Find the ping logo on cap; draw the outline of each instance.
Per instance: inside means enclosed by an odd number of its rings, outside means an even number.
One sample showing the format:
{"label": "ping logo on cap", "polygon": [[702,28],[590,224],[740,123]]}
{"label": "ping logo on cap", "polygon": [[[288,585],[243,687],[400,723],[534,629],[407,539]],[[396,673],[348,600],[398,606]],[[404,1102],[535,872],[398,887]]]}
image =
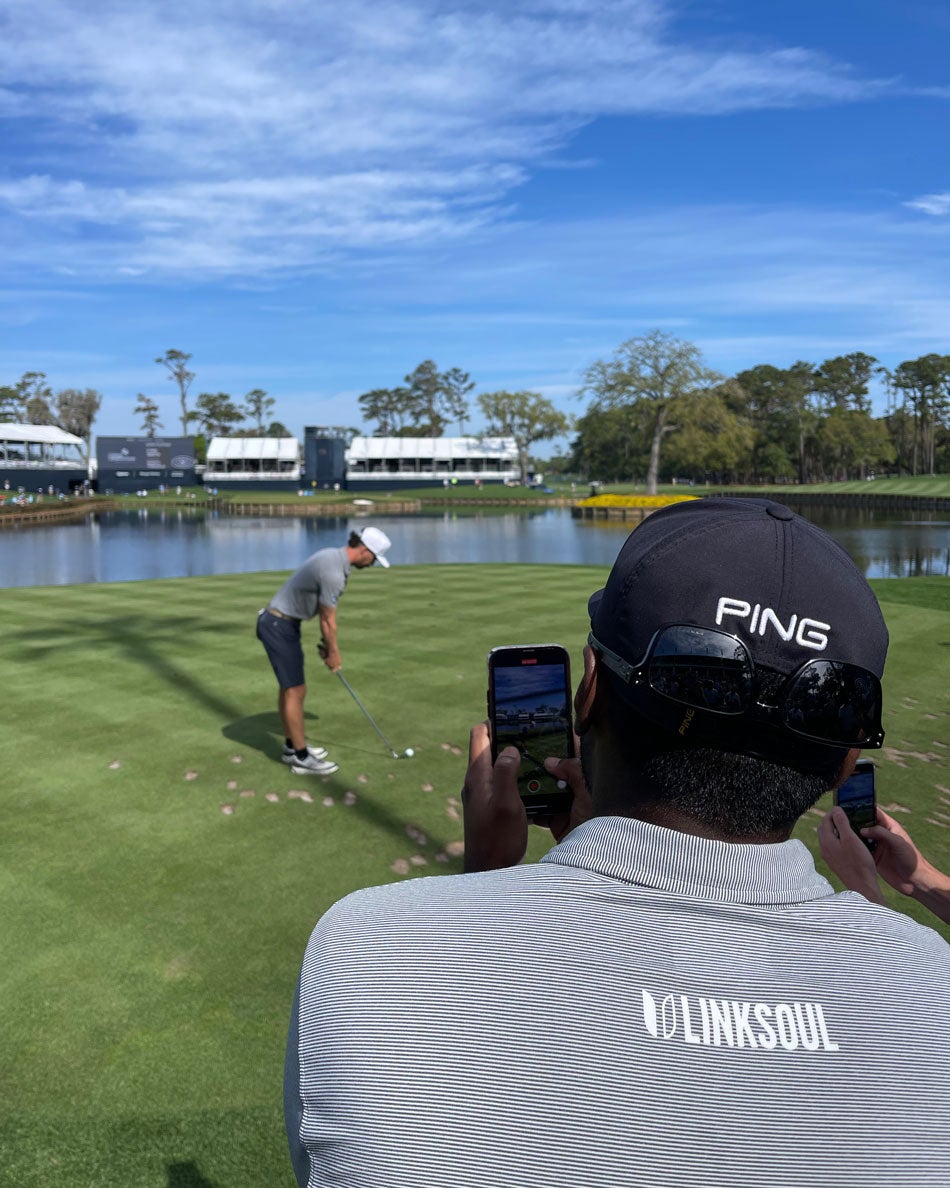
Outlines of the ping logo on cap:
{"label": "ping logo on cap", "polygon": [[746,625],[749,634],[764,636],[770,625],[786,643],[793,639],[802,647],[821,652],[827,648],[831,625],[814,619],[793,614],[785,627],[773,609],[736,598],[720,597],[718,602],[715,623],[720,627],[727,616],[749,621]]}

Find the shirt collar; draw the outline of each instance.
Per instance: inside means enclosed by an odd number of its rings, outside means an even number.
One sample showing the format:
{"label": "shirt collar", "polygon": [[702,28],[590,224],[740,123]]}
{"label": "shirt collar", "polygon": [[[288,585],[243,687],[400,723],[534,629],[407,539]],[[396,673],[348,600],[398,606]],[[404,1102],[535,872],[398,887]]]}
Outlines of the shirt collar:
{"label": "shirt collar", "polygon": [[586,869],[608,877],[670,893],[729,903],[758,904],[790,904],[834,895],[833,886],[817,872],[809,849],[798,840],[767,844],[731,843],[701,838],[630,818],[610,816],[594,818],[578,826],[540,861]]}

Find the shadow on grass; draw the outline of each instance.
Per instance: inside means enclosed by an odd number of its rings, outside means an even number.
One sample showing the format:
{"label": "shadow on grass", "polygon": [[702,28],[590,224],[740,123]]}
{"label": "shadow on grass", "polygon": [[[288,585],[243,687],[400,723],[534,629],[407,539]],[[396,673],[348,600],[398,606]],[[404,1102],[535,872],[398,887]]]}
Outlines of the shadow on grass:
{"label": "shadow on grass", "polygon": [[[283,742],[283,729],[277,709],[269,712],[263,712],[243,717],[228,723],[222,727],[222,735],[230,740],[256,750],[269,758],[278,759]],[[306,715],[309,720],[313,715]]]}
{"label": "shadow on grass", "polygon": [[215,1188],[214,1183],[204,1177],[193,1162],[178,1162],[167,1165],[167,1188]]}
{"label": "shadow on grass", "polygon": [[[69,626],[71,643],[74,647],[76,635],[81,634],[84,643],[95,649],[120,645],[129,664],[144,666],[175,690],[222,719],[234,719],[239,710],[200,681],[191,673],[168,660],[156,646],[155,637],[163,633],[174,634],[177,641],[193,627],[205,632],[209,627],[204,620],[182,618],[175,620],[146,621],[136,617],[125,616],[91,620],[74,620]],[[51,638],[48,630],[33,632],[22,632],[16,637],[20,652],[24,659],[40,660],[49,651],[62,649],[62,638]]]}
{"label": "shadow on grass", "polygon": [[[236,720],[222,727],[222,735],[230,740],[259,751],[276,762],[286,772],[290,770],[279,761],[279,749],[282,743],[282,728],[277,710],[250,715]],[[405,836],[406,826],[413,823],[407,816],[398,814],[398,805],[383,803],[373,799],[364,788],[352,810],[376,829],[403,840]],[[327,778],[322,778],[316,786],[334,790],[334,794],[341,794],[351,781],[343,773]],[[443,847],[448,839],[433,838],[437,848]],[[318,716],[307,714],[308,723]],[[301,780],[305,781],[314,777],[302,776]]]}
{"label": "shadow on grass", "polygon": [[[227,724],[222,727],[222,735],[229,740],[258,751],[265,757],[279,762],[284,739],[283,726],[277,709],[243,717]],[[314,738],[309,727],[319,720],[319,714],[307,712],[305,716],[308,738]],[[321,738],[321,744],[331,745]]]}

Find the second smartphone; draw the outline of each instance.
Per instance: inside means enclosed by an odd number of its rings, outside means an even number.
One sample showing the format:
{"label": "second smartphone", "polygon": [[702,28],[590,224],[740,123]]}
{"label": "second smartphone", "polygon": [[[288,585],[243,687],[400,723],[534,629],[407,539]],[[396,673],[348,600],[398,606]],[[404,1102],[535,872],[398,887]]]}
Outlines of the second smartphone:
{"label": "second smartphone", "polygon": [[861,829],[875,825],[877,821],[875,782],[875,765],[871,760],[861,759],[855,765],[852,775],[836,789],[833,802],[845,811],[852,829],[857,833]]}
{"label": "second smartphone", "polygon": [[493,762],[501,750],[510,745],[517,747],[522,756],[518,780],[519,792],[529,818],[569,811],[573,795],[570,788],[559,788],[558,783],[543,767],[545,757],[573,757],[575,752],[571,710],[572,693],[569,655],[564,647],[553,644],[496,647],[488,655],[488,711]]}

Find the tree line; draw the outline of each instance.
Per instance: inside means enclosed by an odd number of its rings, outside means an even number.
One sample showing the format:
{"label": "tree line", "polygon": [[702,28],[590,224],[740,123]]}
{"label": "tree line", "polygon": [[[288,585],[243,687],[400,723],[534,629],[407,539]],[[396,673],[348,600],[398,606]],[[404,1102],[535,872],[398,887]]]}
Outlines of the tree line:
{"label": "tree line", "polygon": [[[238,404],[229,394],[202,392],[197,396],[193,407],[189,407],[189,391],[196,374],[188,368],[191,354],[170,348],[154,361],[166,370],[168,379],[175,383],[180,406],[181,432],[186,437],[194,425],[199,433],[198,452],[203,457],[204,443],[213,436],[255,436],[286,437],[293,436],[283,423],[271,419],[276,401],[260,388],[251,389]],[[102,394],[93,389],[63,389],[54,393],[43,371],[30,371],[12,385],[0,385],[0,422],[15,422],[36,425],[54,425],[83,439],[88,458],[92,427],[102,403]],[[158,402],[139,392],[134,411],[144,435],[153,437],[164,428]]]}
{"label": "tree line", "polygon": [[[459,435],[464,435],[469,415],[468,395],[476,386],[469,373],[455,367],[441,372],[434,360],[424,360],[395,388],[370,390],[357,398],[365,421],[375,422],[374,436],[441,437],[452,421],[458,422]],[[538,392],[498,390],[479,394],[475,399],[485,421],[483,435],[513,438],[517,449],[522,480],[526,481],[531,462],[531,445],[566,434],[572,426],[572,418],[555,407],[551,401]]]}
{"label": "tree line", "polygon": [[[192,354],[170,348],[154,361],[165,369],[168,379],[176,385],[179,402],[182,433],[187,436],[190,425],[195,424],[205,439],[217,436],[289,437],[293,435],[282,423],[271,419],[277,401],[261,388],[254,388],[243,397],[243,403],[238,403],[226,392],[202,392],[197,396],[193,408],[189,408],[188,395],[196,373],[188,369]],[[157,402],[139,392],[135,412],[141,419],[142,430],[150,436],[162,427]]]}
{"label": "tree line", "polygon": [[[568,454],[555,460],[556,468],[603,481],[643,481],[652,493],[661,479],[677,477],[723,483],[803,482],[860,477],[872,472],[933,473],[950,471],[950,355],[928,354],[888,369],[867,353],[855,352],[814,363],[799,361],[784,369],[763,363],[726,377],[707,366],[698,347],[658,329],[621,343],[612,355],[587,366],[577,397],[590,400],[584,413],[575,418],[564,413],[538,391],[502,389],[478,394],[474,400],[484,419],[482,434],[514,438],[523,479],[528,474],[531,446],[575,432]],[[469,397],[476,386],[469,373],[457,367],[443,370],[427,358],[393,388],[375,388],[357,397],[360,410],[376,436],[442,437],[453,424],[463,436],[469,421]],[[260,388],[251,389],[240,402],[223,392],[201,392],[191,404],[191,354],[171,348],[154,360],[177,390],[182,435],[196,425],[203,441],[215,436],[293,436],[273,415],[276,401]],[[10,386],[0,386],[0,420],[56,425],[88,443],[103,396],[93,389],[52,391],[43,372],[32,371]],[[139,392],[135,409],[143,433],[153,437],[163,426],[157,401]],[[877,381],[887,392],[887,412],[881,417],[872,416],[870,386]],[[358,430],[336,426],[335,431],[349,440]]]}
{"label": "tree line", "polygon": [[[709,369],[696,345],[657,330],[622,343],[610,358],[593,363],[586,371],[579,395],[592,397],[586,412],[578,419],[569,457],[560,461],[565,468],[606,481],[644,481],[652,494],[661,478],[681,477],[723,483],[806,482],[865,477],[873,472],[934,473],[950,471],[950,355],[929,354],[888,369],[863,351],[830,358],[819,364],[799,361],[784,369],[763,363],[728,377]],[[887,392],[887,412],[879,418],[871,414],[870,385],[877,380]]]}
{"label": "tree line", "polygon": [[102,402],[102,395],[97,390],[65,388],[54,393],[43,371],[28,371],[13,385],[0,385],[0,422],[16,422],[29,424],[54,426],[83,439],[88,457],[91,428]]}
{"label": "tree line", "polygon": [[[456,367],[441,371],[433,360],[425,360],[397,387],[366,392],[357,399],[365,420],[374,425],[376,436],[442,437],[454,421],[463,436],[469,417],[468,395],[475,386],[469,374]],[[192,354],[171,348],[155,360],[176,388],[182,434],[187,436],[193,425],[200,431],[195,450],[203,460],[206,441],[215,436],[253,436],[286,437],[293,436],[281,422],[272,419],[276,401],[263,390],[255,387],[239,402],[225,392],[202,392],[191,402],[191,390],[196,374],[190,367]],[[56,425],[83,438],[88,448],[93,423],[102,401],[101,394],[88,390],[83,393],[68,389],[54,395],[41,372],[30,372],[14,385],[0,388],[0,420]],[[539,393],[525,391],[481,393],[476,400],[485,420],[485,435],[511,437],[516,441],[522,478],[527,479],[532,444],[567,433],[573,421]],[[145,435],[154,436],[164,428],[157,401],[139,392],[134,411]],[[349,442],[358,430],[337,425],[331,430]]]}

